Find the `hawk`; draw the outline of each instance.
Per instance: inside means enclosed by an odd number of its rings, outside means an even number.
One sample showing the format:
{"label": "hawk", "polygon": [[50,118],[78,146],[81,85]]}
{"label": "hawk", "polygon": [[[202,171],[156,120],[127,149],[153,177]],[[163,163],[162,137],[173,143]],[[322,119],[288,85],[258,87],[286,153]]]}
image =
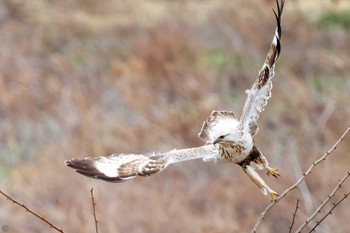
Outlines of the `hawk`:
{"label": "hawk", "polygon": [[256,167],[260,169],[266,169],[268,175],[271,175],[277,178],[279,175],[278,170],[270,167],[269,163],[257,146],[252,138],[258,133],[258,127],[257,122],[259,115],[264,109],[271,94],[275,63],[278,58],[281,51],[281,20],[284,4],[284,0],[276,0],[277,4],[277,13],[273,10],[276,20],[277,25],[270,48],[264,63],[253,86],[247,92],[247,99],[244,105],[240,119],[236,118],[233,112],[229,111],[213,111],[204,123],[198,136],[205,142],[205,145],[198,147],[176,150],[176,149],[166,152],[155,152],[148,154],[126,154],[112,155],[108,157],[89,157],[81,159],[73,159],[65,161],[66,165],[72,168],[77,172],[89,177],[103,180],[111,182],[123,182],[138,176],[147,176],[161,171],[171,164],[197,159],[202,159],[205,161],[220,161],[239,164],[248,176],[259,188],[265,195],[269,195],[272,201],[276,199],[278,194],[268,186],[255,170]]}

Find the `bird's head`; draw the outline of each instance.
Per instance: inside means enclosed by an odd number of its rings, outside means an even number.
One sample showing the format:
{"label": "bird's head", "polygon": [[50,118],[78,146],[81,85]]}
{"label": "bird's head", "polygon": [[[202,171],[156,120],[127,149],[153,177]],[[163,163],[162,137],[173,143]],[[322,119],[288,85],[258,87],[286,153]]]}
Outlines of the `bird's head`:
{"label": "bird's head", "polygon": [[217,137],[213,139],[213,143],[214,145],[219,143],[220,144],[230,142],[235,142],[235,138],[233,134],[228,132],[226,133],[222,132],[220,135],[219,133]]}
{"label": "bird's head", "polygon": [[208,118],[203,124],[202,128],[198,136],[203,139],[207,143],[213,143],[213,144],[229,142],[235,142],[237,139],[237,132],[239,121],[235,117],[233,113],[229,111],[213,111],[211,115]]}
{"label": "bird's head", "polygon": [[232,143],[237,142],[238,138],[238,131],[239,123],[236,119],[232,118],[226,118],[220,118],[215,122],[216,124],[212,127],[210,131],[209,136],[210,139],[213,144],[219,144]]}

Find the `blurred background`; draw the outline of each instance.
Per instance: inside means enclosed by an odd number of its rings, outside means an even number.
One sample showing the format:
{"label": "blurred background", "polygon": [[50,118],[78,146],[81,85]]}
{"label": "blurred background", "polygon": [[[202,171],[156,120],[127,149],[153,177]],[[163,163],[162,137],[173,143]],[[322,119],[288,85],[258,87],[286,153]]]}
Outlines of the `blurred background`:
{"label": "blurred background", "polygon": [[[0,7],[0,189],[47,218],[66,232],[95,232],[89,189],[94,188],[100,232],[129,232],[133,233],[154,232],[202,232],[207,233],[246,232],[251,229],[257,217],[269,201],[237,165],[206,163],[199,160],[170,166],[160,174],[119,184],[114,184],[87,178],[66,167],[63,162],[67,159],[123,153],[138,153],[198,146],[204,144],[197,136],[203,122],[213,110],[231,110],[240,115],[246,96],[244,92],[254,82],[266,56],[275,28],[275,20],[272,10],[275,6],[274,0],[127,0],[84,0],[48,1],[2,0]],[[282,53],[277,63],[272,97],[259,120],[260,132],[254,139],[273,167],[279,168],[282,177],[277,180],[260,173],[272,188],[280,193],[296,181],[310,164],[328,150],[349,125],[350,59],[350,2],[346,0],[287,0],[282,22]],[[297,226],[323,201],[350,167],[350,137],[348,136],[327,161],[317,167],[302,186],[273,208],[259,228],[260,232],[288,232],[296,200],[300,197],[300,207],[296,220]],[[1,196],[0,201],[0,226],[7,225],[10,232],[55,232],[50,227]],[[349,232],[350,200],[345,200],[319,228],[316,232]],[[339,191],[338,198],[350,189],[348,181]]]}

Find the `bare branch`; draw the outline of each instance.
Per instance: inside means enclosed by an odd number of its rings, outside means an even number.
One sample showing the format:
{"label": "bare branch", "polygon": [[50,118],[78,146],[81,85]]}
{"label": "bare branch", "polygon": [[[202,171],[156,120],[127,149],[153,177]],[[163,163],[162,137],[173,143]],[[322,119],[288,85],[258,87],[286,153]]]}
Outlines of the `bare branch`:
{"label": "bare branch", "polygon": [[295,222],[295,218],[299,207],[298,204],[299,206],[299,201],[301,200],[297,199],[296,204],[295,211],[294,211],[292,220],[291,224],[289,228],[289,233],[293,232],[292,231],[293,226]]}
{"label": "bare branch", "polygon": [[23,208],[28,212],[46,223],[52,228],[59,232],[64,233],[64,231],[58,227],[56,226],[51,222],[44,217],[33,211],[23,204],[20,203],[12,198],[11,197],[0,190],[0,194],[4,196],[13,203]]}
{"label": "bare branch", "polygon": [[338,205],[350,195],[350,192],[349,192],[345,194],[344,195],[337,203],[333,203],[333,207],[325,214],[309,232],[309,233],[315,230],[317,226],[319,226],[322,221],[327,218]]}
{"label": "bare branch", "polygon": [[90,192],[91,196],[93,211],[94,220],[95,226],[95,232],[98,233],[99,233],[98,228],[98,221],[96,217],[96,211],[95,209],[96,205],[93,194],[93,188],[91,188]]}
{"label": "bare branch", "polygon": [[327,158],[337,147],[344,139],[347,134],[348,134],[350,130],[349,126],[342,135],[334,145],[321,157],[317,160],[312,163],[312,164],[297,182],[292,185],[283,192],[275,201],[270,203],[259,216],[256,221],[256,222],[251,231],[251,233],[256,233],[257,229],[264,218],[267,212],[291,191],[295,189],[306,177],[306,176],[310,174],[314,167],[316,166]]}
{"label": "bare branch", "polygon": [[[301,232],[301,230],[305,228],[316,216],[316,215],[320,213],[324,206],[334,197],[336,193],[344,182],[350,175],[350,171],[348,171],[348,172],[339,182],[334,189],[327,197],[317,209],[308,217],[302,225],[298,228],[296,232]],[[320,221],[318,221],[314,228],[319,225]],[[336,205],[334,205],[330,212],[333,210]],[[343,198],[344,200],[347,196],[347,194],[346,193],[345,196]]]}

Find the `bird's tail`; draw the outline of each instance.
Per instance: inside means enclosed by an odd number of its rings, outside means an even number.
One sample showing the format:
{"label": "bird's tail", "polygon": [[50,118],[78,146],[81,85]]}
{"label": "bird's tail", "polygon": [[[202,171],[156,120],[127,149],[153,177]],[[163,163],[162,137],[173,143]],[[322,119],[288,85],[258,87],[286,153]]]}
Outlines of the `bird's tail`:
{"label": "bird's tail", "polygon": [[156,158],[148,157],[143,155],[129,154],[122,154],[120,155],[114,155],[107,157],[89,157],[82,159],[73,159],[65,161],[66,165],[72,168],[77,172],[86,176],[97,179],[101,179],[110,182],[123,182],[136,177],[137,176],[148,176],[154,173],[159,172],[164,169],[167,165],[166,161]]}

